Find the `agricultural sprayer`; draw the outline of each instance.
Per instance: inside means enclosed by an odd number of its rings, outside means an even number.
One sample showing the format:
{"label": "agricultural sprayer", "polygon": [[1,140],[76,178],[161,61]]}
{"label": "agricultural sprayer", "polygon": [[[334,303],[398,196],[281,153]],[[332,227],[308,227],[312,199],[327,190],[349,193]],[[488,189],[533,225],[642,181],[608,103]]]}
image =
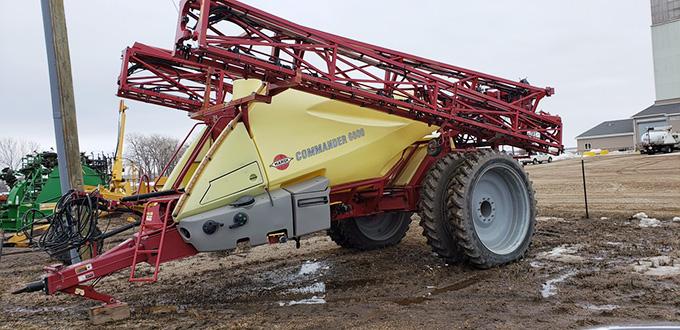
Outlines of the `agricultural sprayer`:
{"label": "agricultural sprayer", "polygon": [[[412,213],[420,214],[422,230],[434,252],[446,259],[488,269],[521,259],[530,245],[535,223],[535,195],[530,181],[517,160],[497,150],[506,144],[533,152],[558,153],[563,149],[561,118],[539,110],[540,100],[553,94],[553,89],[533,87],[526,81],[517,82],[306,28],[234,0],[183,0],[181,4],[174,49],[166,50],[137,43],[124,51],[118,96],[187,112],[197,123],[192,131],[199,133],[180,158],[161,191],[124,198],[119,202],[101,201],[100,207],[113,209],[137,204],[145,207],[137,235],[97,257],[69,266],[51,266],[41,281],[32,283],[18,292],[72,293],[115,306],[117,299],[94,290],[92,282],[122,269],[130,269],[130,282],[156,282],[160,263],[208,251],[230,250],[244,242],[252,245],[279,244],[325,230],[341,247],[359,250],[378,249],[398,244],[408,230]],[[146,277],[140,276],[139,263],[149,264],[154,271]]]}
{"label": "agricultural sprayer", "polygon": [[[11,187],[6,203],[0,205],[0,229],[10,232],[30,231],[34,220],[42,219],[50,214],[62,194],[60,186],[60,177],[57,165],[57,154],[53,152],[43,152],[26,155],[22,160],[21,168],[15,171],[9,168],[3,169],[0,179],[4,181]],[[96,187],[103,184],[106,180],[106,168],[98,168],[97,159],[82,156],[83,179],[86,186]]]}

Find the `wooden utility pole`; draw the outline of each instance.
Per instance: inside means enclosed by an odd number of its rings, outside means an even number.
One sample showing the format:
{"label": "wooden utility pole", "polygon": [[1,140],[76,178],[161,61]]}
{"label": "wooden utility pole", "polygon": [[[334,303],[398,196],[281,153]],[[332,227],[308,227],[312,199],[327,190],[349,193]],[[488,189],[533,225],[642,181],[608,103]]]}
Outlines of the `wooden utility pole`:
{"label": "wooden utility pole", "polygon": [[42,10],[48,62],[55,133],[62,193],[65,193],[71,189],[82,190],[83,184],[83,179],[79,147],[78,134],[68,40],[63,0],[42,0]]}

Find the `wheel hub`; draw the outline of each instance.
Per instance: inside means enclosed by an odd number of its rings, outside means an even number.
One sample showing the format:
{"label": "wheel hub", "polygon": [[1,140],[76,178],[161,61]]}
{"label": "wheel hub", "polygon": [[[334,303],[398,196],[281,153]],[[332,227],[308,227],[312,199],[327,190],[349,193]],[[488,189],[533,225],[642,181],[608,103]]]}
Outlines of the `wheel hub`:
{"label": "wheel hub", "polygon": [[516,170],[507,164],[494,164],[482,170],[473,185],[470,209],[476,234],[482,243],[492,252],[503,255],[511,253],[520,246],[526,237],[531,219],[530,200],[526,187]]}
{"label": "wheel hub", "polygon": [[495,202],[492,198],[488,197],[484,197],[478,203],[477,213],[481,221],[485,223],[490,223],[494,221],[496,217],[496,209]]}

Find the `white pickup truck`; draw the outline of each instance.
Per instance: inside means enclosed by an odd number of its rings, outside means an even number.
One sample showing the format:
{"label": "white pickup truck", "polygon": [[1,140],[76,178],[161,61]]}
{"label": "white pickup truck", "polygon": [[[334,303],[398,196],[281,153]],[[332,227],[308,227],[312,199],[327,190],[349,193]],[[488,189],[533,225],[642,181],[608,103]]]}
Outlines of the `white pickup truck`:
{"label": "white pickup truck", "polygon": [[542,153],[538,153],[533,155],[527,156],[523,158],[519,158],[518,160],[522,165],[531,164],[536,165],[544,163],[551,163],[553,160],[552,156],[548,154]]}

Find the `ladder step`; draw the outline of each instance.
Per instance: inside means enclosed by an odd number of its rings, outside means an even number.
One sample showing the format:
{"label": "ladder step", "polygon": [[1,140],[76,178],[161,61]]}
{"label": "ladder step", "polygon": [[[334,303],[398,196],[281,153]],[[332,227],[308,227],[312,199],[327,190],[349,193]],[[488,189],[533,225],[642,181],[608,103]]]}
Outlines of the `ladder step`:
{"label": "ladder step", "polygon": [[[171,221],[165,220],[160,222],[158,221],[148,222],[144,220],[142,221],[139,229],[139,233],[135,242],[135,249],[131,267],[131,271],[129,279],[129,282],[143,282],[152,283],[157,282],[160,263],[161,263],[160,257],[162,253],[166,231]],[[145,254],[150,254],[154,255],[153,257],[149,256],[145,262],[154,267],[153,277],[135,277],[138,263],[138,257]],[[157,247],[154,249],[143,249],[141,242],[142,235],[148,230],[160,230],[160,233],[155,233],[155,235],[160,234],[160,240]],[[147,209],[145,206],[145,215]]]}

